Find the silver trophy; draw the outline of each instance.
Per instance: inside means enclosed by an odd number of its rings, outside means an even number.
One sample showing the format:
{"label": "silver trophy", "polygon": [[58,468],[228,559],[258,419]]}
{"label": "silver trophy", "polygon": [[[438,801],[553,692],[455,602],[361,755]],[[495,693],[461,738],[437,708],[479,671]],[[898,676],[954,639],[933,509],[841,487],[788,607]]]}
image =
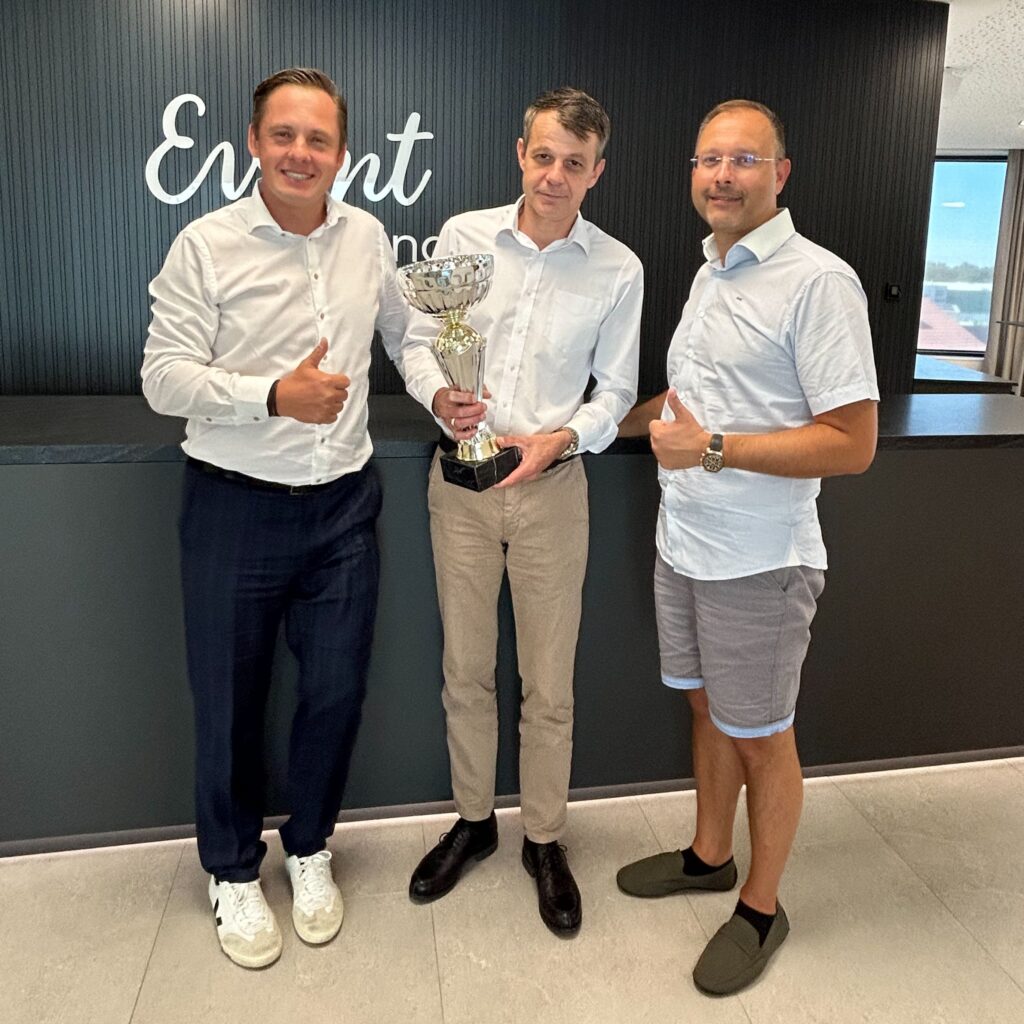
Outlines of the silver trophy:
{"label": "silver trophy", "polygon": [[[444,322],[444,327],[434,343],[433,351],[448,386],[460,391],[473,393],[479,401],[483,397],[486,340],[466,321],[468,310],[487,297],[492,279],[494,259],[491,254],[452,255],[399,267],[398,277],[405,299],[416,309]],[[454,451],[441,456],[444,480],[478,491],[484,490],[506,477],[519,463],[521,456],[518,448],[501,449],[493,432],[482,421],[471,438],[458,441]]]}

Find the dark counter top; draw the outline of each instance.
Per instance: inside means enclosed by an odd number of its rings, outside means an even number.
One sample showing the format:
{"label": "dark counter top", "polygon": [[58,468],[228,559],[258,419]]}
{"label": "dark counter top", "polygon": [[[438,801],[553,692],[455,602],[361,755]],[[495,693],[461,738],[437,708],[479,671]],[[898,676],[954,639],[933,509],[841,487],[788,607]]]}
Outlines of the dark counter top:
{"label": "dark counter top", "polygon": [[[0,464],[106,463],[184,461],[180,446],[185,434],[185,420],[155,414],[141,396],[18,396],[0,398]],[[439,428],[420,405],[406,396],[374,396],[370,402],[370,429],[377,458],[425,456],[432,452]]]}
{"label": "dark counter top", "polygon": [[[143,398],[134,396],[0,396],[0,464],[115,463],[181,461],[184,420],[153,414]],[[958,394],[918,394],[887,397],[880,406],[879,449],[922,449],[1024,447],[1024,400],[1008,395]],[[426,457],[432,451],[438,428],[422,408],[406,395],[373,396],[370,401],[370,427],[376,458]],[[625,454],[649,451],[646,439],[633,438],[615,442],[609,452]]]}
{"label": "dark counter top", "polygon": [[1024,401],[1013,394],[926,394],[891,396],[882,401],[879,412],[879,449],[915,449],[1024,447]]}
{"label": "dark counter top", "polygon": [[1013,394],[1014,385],[1012,381],[980,371],[966,368],[935,357],[918,354],[915,361],[914,384],[914,394],[984,393],[995,394]]}

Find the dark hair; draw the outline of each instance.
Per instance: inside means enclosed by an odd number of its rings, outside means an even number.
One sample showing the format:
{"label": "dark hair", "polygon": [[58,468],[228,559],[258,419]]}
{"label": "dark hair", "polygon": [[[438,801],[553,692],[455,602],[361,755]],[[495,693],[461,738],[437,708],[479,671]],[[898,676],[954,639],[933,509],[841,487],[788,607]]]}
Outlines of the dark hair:
{"label": "dark hair", "polygon": [[768,119],[772,127],[776,141],[776,158],[783,159],[786,155],[785,134],[783,125],[779,117],[769,108],[765,105],[756,101],[741,99],[734,99],[720,103],[709,111],[700,124],[698,131],[698,137],[712,119],[721,114],[740,109],[749,109],[760,113]]}
{"label": "dark hair", "polygon": [[534,119],[539,112],[554,111],[559,124],[566,130],[585,142],[591,133],[597,136],[597,162],[601,159],[610,136],[611,127],[608,115],[598,102],[582,90],[566,87],[546,92],[533,101],[525,111],[523,123],[523,141],[528,143]]}
{"label": "dark hair", "polygon": [[254,90],[251,123],[254,133],[258,135],[260,125],[264,114],[267,101],[271,93],[283,85],[296,85],[318,89],[324,92],[334,101],[337,111],[340,140],[340,146],[345,146],[347,141],[347,104],[333,81],[324,73],[314,68],[294,67],[279,71],[262,81]]}

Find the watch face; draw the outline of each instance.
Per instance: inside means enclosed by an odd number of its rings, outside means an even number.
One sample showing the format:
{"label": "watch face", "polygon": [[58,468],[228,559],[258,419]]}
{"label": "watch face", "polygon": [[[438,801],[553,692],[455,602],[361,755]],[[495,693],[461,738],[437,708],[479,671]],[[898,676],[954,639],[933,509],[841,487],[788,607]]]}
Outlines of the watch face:
{"label": "watch face", "polygon": [[721,452],[706,450],[702,455],[700,460],[702,468],[709,472],[718,472],[724,467],[724,458]]}

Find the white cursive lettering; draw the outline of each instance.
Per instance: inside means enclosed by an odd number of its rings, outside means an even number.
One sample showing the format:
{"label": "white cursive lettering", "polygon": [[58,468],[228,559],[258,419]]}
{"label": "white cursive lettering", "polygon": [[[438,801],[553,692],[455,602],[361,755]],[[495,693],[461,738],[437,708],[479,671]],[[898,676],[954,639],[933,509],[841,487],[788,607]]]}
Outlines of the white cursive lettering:
{"label": "white cursive lettering", "polygon": [[235,156],[233,146],[228,142],[220,142],[208,156],[197,174],[185,189],[178,193],[169,193],[162,186],[159,175],[160,165],[167,154],[174,149],[188,150],[194,147],[195,140],[178,132],[176,123],[178,112],[186,103],[194,104],[200,117],[205,115],[206,105],[199,96],[192,94],[183,94],[174,98],[165,108],[162,119],[162,129],[166,139],[153,152],[148,159],[145,168],[145,180],[150,192],[159,200],[170,205],[177,205],[186,201],[200,188],[218,157],[222,157],[220,182],[223,195],[232,200],[236,199],[246,191],[259,164],[253,160],[241,182],[235,186]]}
{"label": "white cursive lettering", "polygon": [[[152,195],[165,204],[176,205],[185,202],[196,193],[208,176],[217,160],[221,160],[220,185],[222,193],[230,200],[236,199],[248,190],[258,167],[258,160],[252,159],[240,183],[235,182],[236,164],[235,151],[230,142],[224,141],[215,146],[189,184],[181,192],[171,193],[164,188],[160,179],[161,163],[172,150],[189,150],[195,146],[195,140],[179,132],[177,125],[178,112],[187,104],[194,104],[199,117],[205,116],[206,104],[198,95],[187,93],[176,96],[166,105],[161,122],[164,139],[148,157],[145,167],[145,182]],[[332,195],[337,199],[343,199],[361,171],[365,171],[362,187],[363,194],[370,202],[379,203],[390,194],[402,206],[412,206],[422,194],[432,175],[431,169],[425,170],[411,192],[406,191],[406,181],[416,142],[434,139],[433,133],[420,130],[420,113],[413,111],[408,118],[401,133],[387,133],[387,140],[398,144],[393,169],[384,184],[378,187],[381,170],[381,157],[374,153],[367,153],[354,163],[351,153],[347,153],[341,170],[332,188]]]}
{"label": "white cursive lettering", "polygon": [[363,194],[372,202],[381,202],[390,192],[400,205],[409,206],[415,203],[424,190],[432,174],[431,170],[425,170],[412,194],[405,193],[405,183],[414,146],[417,141],[434,139],[432,132],[419,132],[420,116],[419,112],[411,112],[401,133],[387,133],[388,140],[399,144],[392,173],[382,188],[377,190],[377,181],[380,174],[381,162],[379,155],[371,153],[364,155],[353,167],[351,153],[346,153],[345,161],[332,189],[332,195],[339,200],[344,198],[360,170],[365,167],[366,173],[363,185]]}

